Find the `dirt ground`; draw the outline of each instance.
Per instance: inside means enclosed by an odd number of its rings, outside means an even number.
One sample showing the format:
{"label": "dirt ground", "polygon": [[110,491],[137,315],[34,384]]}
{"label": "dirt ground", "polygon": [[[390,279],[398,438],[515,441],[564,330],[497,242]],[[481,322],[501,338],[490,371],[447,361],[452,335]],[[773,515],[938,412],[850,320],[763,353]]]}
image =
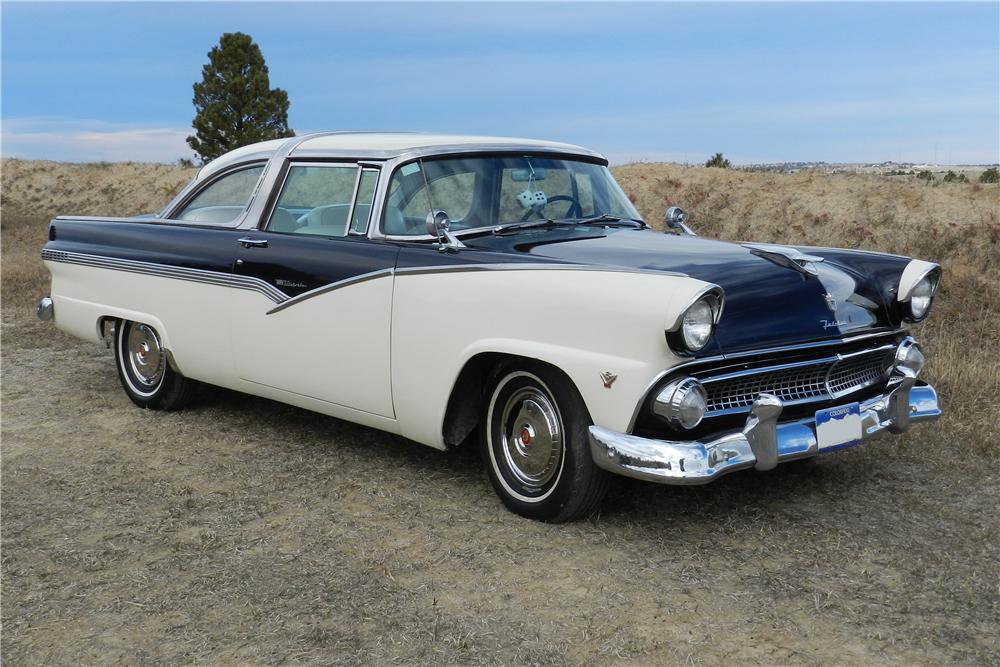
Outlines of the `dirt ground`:
{"label": "dirt ground", "polygon": [[372,430],[264,400],[218,390],[205,392],[195,407],[176,415],[139,410],[120,392],[110,352],[10,313],[3,323],[3,658],[5,664],[213,663],[446,664],[928,664],[986,664],[1000,660],[998,630],[998,482],[996,469],[928,466],[884,439],[870,446],[762,474],[737,474],[704,488],[670,488],[622,480],[598,518],[556,527],[522,520],[500,507],[471,452],[440,453]]}
{"label": "dirt ground", "polygon": [[[905,436],[760,473],[737,473],[705,487],[672,488],[620,479],[598,517],[558,527],[524,520],[503,510],[472,451],[438,452],[383,433],[262,399],[207,388],[187,411],[169,414],[135,409],[119,387],[110,350],[64,336],[32,315],[31,304],[44,285],[37,257],[49,211],[31,209],[39,188],[22,172],[14,189],[4,182],[3,225],[2,404],[2,664],[351,664],[534,665],[839,664],[1000,664],[1000,481],[994,419],[998,413],[996,353],[971,354],[965,342],[996,342],[996,292],[977,310],[967,306],[981,286],[996,286],[996,272],[956,269],[980,260],[968,253],[947,264],[942,302],[917,336],[926,341],[932,378],[942,390],[946,416]],[[629,192],[662,189],[691,194],[706,170],[642,166],[620,175]],[[987,258],[997,244],[995,199],[971,188],[957,192],[994,216],[981,222],[980,253]],[[703,223],[718,210],[702,207]],[[948,259],[947,249],[929,259]]]}

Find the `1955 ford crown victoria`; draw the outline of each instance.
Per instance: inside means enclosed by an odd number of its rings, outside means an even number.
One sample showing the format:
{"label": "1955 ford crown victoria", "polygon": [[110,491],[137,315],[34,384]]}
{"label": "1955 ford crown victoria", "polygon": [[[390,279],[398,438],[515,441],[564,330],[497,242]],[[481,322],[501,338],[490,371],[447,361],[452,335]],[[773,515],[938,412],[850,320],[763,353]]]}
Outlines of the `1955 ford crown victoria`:
{"label": "1955 ford crown victoria", "polygon": [[740,469],[768,470],[779,464],[856,444],[883,431],[898,433],[941,414],[934,389],[918,379],[925,358],[905,327],[926,318],[941,277],[938,264],[870,252],[712,241],[694,236],[679,208],[667,210],[666,233],[650,230],[611,176],[604,158],[584,148],[551,142],[399,133],[324,133],[248,145],[214,160],[157,216],[122,219],[59,217],[52,221],[42,256],[52,276],[51,295],[39,303],[39,315],[70,334],[113,344],[121,385],[140,407],[173,410],[186,405],[199,381],[265,397],[391,432],[442,450],[477,437],[492,484],[507,507],[527,517],[555,521],[574,519],[597,508],[611,472],[666,484],[699,484]]}

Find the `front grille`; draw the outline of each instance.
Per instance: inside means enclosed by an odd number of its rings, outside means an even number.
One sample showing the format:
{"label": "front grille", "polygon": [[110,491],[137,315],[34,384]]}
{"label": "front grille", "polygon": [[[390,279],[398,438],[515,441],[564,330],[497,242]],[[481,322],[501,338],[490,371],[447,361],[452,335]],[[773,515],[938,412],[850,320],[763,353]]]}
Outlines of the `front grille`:
{"label": "front grille", "polygon": [[892,363],[894,355],[893,351],[888,351],[881,354],[871,354],[842,361],[834,365],[827,382],[830,392],[834,397],[845,394],[870,385],[883,377],[887,372]]}
{"label": "front grille", "polygon": [[886,376],[893,360],[894,351],[890,348],[880,348],[859,354],[843,357],[833,357],[755,369],[713,377],[709,376],[700,378],[707,392],[708,411],[705,416],[710,416],[748,409],[761,393],[770,393],[788,404],[835,398],[868,387]]}

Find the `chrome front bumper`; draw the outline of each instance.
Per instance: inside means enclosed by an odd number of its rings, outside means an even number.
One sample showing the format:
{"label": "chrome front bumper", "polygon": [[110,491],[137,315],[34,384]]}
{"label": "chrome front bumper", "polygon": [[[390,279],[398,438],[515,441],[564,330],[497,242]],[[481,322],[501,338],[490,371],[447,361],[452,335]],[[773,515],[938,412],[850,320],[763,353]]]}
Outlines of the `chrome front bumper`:
{"label": "chrome front bumper", "polygon": [[[724,434],[709,441],[669,441],[643,438],[615,432],[598,426],[589,427],[592,458],[603,469],[630,477],[667,484],[705,484],[729,472],[743,469],[770,470],[779,463],[812,456],[841,447],[819,449],[814,418],[778,423],[783,406],[779,398],[762,393],[755,402],[742,430]],[[936,419],[941,414],[935,389],[927,384],[917,385],[914,378],[904,378],[887,393],[861,403],[862,439],[867,439],[884,431],[899,433],[906,431],[911,423]]]}

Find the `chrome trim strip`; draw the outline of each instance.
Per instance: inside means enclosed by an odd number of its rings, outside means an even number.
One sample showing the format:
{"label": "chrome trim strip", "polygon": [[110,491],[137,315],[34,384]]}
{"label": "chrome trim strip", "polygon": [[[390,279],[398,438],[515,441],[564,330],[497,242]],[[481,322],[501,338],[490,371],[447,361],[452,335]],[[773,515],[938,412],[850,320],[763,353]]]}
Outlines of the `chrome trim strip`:
{"label": "chrome trim strip", "polygon": [[396,269],[386,268],[331,283],[292,297],[265,281],[255,277],[102,256],[48,249],[43,249],[41,255],[44,260],[76,264],[217,285],[260,292],[279,305],[266,313],[273,314],[311,298],[339,289],[380,278],[398,275],[415,275],[488,271],[538,270],[593,271],[682,276],[662,271],[622,268],[605,266],[537,263],[442,265]]}
{"label": "chrome trim strip", "polygon": [[282,302],[278,305],[267,312],[266,315],[274,314],[309,299],[346,287],[358,284],[383,277],[392,276],[395,271],[391,268],[387,268],[341,280],[303,293]]}
{"label": "chrome trim strip", "polygon": [[394,271],[398,275],[416,275],[455,272],[460,272],[533,270],[550,271],[589,271],[634,274],[644,274],[679,277],[688,277],[684,274],[655,270],[595,265],[583,265],[556,263],[513,262],[509,263],[445,265],[398,268]]}
{"label": "chrome trim strip", "polygon": [[839,355],[825,357],[756,368],[732,372],[721,375],[708,377],[700,380],[705,384],[728,380],[742,377],[790,369],[836,362],[841,359]]}
{"label": "chrome trim strip", "polygon": [[258,278],[198,269],[187,268],[146,262],[48,249],[42,249],[42,260],[67,263],[189,281],[216,285],[259,292],[276,303],[281,303],[289,299],[288,295],[270,284]]}

